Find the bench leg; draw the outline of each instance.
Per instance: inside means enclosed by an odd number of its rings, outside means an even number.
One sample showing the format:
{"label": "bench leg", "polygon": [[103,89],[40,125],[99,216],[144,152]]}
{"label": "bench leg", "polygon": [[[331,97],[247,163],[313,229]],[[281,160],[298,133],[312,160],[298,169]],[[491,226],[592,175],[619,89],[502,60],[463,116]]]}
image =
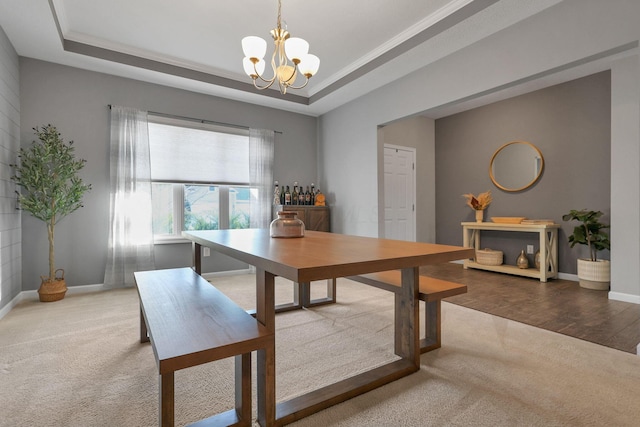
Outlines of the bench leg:
{"label": "bench leg", "polygon": [[159,427],[174,427],[174,373],[172,372],[159,375],[160,400],[159,405]]}
{"label": "bench leg", "polygon": [[424,328],[425,338],[420,341],[420,352],[424,353],[441,347],[441,302],[440,300],[425,302],[425,323]]}
{"label": "bench leg", "polygon": [[238,420],[238,426],[250,426],[252,419],[252,411],[251,404],[252,400],[251,391],[251,353],[247,353],[241,355],[235,356],[235,407]]}
{"label": "bench leg", "polygon": [[336,279],[335,278],[331,279],[327,279],[327,298],[319,298],[311,301],[310,288],[310,282],[301,283],[300,285],[302,289],[302,306],[306,308],[321,305],[335,303],[336,301]]}
{"label": "bench leg", "polygon": [[142,343],[149,342],[150,340],[148,333],[146,322],[144,318],[144,314],[141,306],[140,309],[140,342]]}

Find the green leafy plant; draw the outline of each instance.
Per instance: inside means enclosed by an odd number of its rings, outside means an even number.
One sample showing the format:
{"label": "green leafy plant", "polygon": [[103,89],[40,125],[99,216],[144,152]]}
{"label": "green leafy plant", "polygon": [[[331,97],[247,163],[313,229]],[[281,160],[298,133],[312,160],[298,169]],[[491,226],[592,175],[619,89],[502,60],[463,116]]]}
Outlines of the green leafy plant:
{"label": "green leafy plant", "polygon": [[563,215],[562,219],[565,221],[577,220],[582,224],[575,227],[572,234],[568,238],[571,249],[577,244],[587,245],[589,249],[591,261],[597,261],[597,252],[606,249],[610,249],[610,243],[608,234],[602,230],[610,228],[608,224],[605,224],[599,221],[603,214],[601,211],[583,210],[572,210],[567,214]]}
{"label": "green leafy plant", "polygon": [[77,174],[85,166],[86,160],[75,160],[73,142],[65,143],[61,135],[54,126],[50,125],[32,128],[39,141],[34,141],[29,149],[20,148],[18,158],[18,164],[10,166],[15,168],[15,174],[11,178],[23,191],[17,191],[19,207],[46,223],[49,243],[49,281],[53,281],[55,277],[55,255],[54,246],[55,226],[61,219],[83,206],[82,202],[83,194],[91,189],[91,184],[84,184]]}

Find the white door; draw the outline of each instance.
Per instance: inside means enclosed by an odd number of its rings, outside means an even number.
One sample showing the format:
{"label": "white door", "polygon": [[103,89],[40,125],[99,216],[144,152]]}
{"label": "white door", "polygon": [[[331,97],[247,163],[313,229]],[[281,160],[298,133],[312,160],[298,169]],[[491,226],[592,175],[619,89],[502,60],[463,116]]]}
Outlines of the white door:
{"label": "white door", "polygon": [[384,144],[384,196],[385,202],[384,206],[385,238],[411,241],[415,241],[415,150],[411,148]]}

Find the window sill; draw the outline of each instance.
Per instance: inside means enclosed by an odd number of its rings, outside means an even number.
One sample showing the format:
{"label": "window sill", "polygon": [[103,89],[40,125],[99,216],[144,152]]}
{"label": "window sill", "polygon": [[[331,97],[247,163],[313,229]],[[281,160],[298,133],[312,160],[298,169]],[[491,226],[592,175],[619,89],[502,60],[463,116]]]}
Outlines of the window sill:
{"label": "window sill", "polygon": [[179,244],[188,244],[192,243],[191,241],[180,236],[175,235],[177,236],[164,236],[154,237],[154,245]]}

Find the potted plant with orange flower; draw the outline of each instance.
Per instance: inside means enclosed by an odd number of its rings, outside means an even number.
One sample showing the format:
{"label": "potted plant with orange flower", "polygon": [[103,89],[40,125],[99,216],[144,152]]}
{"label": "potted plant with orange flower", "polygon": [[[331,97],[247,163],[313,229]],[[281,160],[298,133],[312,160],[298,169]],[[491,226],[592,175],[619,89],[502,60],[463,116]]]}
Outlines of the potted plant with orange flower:
{"label": "potted plant with orange flower", "polygon": [[484,211],[490,204],[492,201],[491,191],[486,191],[488,192],[480,193],[477,197],[470,193],[462,195],[466,198],[466,204],[470,207],[475,211],[476,219],[477,222],[482,222],[484,217]]}

